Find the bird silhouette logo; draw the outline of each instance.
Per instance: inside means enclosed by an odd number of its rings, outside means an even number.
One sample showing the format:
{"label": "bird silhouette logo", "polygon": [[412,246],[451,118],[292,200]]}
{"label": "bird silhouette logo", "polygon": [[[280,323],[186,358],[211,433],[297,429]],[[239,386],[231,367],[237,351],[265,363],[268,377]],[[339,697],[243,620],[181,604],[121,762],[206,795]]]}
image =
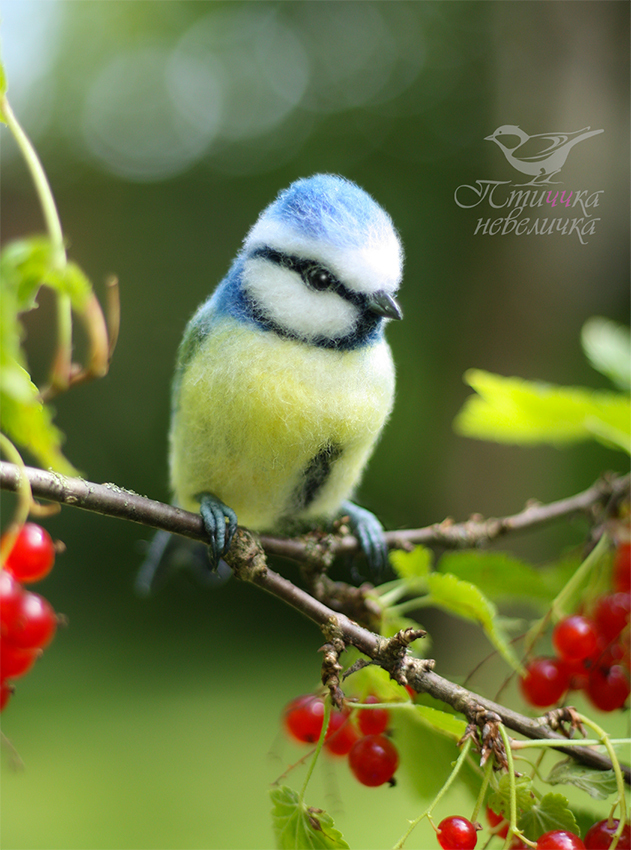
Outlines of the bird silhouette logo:
{"label": "bird silhouette logo", "polygon": [[543,134],[529,135],[516,125],[502,125],[484,139],[495,142],[502,151],[508,163],[521,173],[533,177],[529,182],[515,185],[535,185],[552,183],[551,178],[560,172],[565,163],[571,149],[577,144],[592,136],[602,133],[604,129],[592,130],[588,127],[569,133],[554,132]]}

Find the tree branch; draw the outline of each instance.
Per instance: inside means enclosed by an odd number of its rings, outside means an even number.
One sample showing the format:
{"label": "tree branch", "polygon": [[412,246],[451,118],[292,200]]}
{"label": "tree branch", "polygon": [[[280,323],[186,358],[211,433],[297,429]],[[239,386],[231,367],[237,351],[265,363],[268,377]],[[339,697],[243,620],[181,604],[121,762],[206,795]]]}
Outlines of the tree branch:
{"label": "tree branch", "polygon": [[[519,513],[505,517],[484,519],[477,516],[459,524],[450,519],[423,528],[385,532],[389,548],[408,548],[420,544],[438,544],[452,548],[469,548],[483,545],[510,532],[527,530],[576,514],[591,514],[612,500],[616,500],[628,493],[630,476],[605,475],[586,490],[568,498],[547,504],[531,502]],[[113,484],[98,484],[26,466],[24,470],[34,496],[138,523],[201,541],[207,540],[200,516],[142,496]],[[301,538],[284,539],[268,535],[258,535],[265,553],[302,561],[312,560],[313,545]],[[328,537],[327,550],[332,556],[358,553],[358,540],[350,534],[339,537]],[[20,467],[2,460],[0,464],[0,489],[17,491],[20,478]]]}
{"label": "tree branch", "polygon": [[[298,559],[306,557],[307,543],[261,536],[258,541],[245,529],[239,528],[225,559],[239,579],[250,582],[287,603],[318,625],[328,639],[333,636],[354,647],[384,669],[397,681],[410,684],[418,693],[427,693],[470,718],[481,708],[497,713],[506,727],[531,739],[562,739],[543,718],[531,719],[444,679],[433,671],[433,662],[405,655],[405,643],[399,634],[397,645],[357,624],[345,615],[333,610],[267,567],[264,551]],[[201,541],[206,539],[200,516],[141,496],[112,484],[97,484],[28,467],[24,470],[34,496],[106,515],[124,519]],[[622,478],[603,478],[583,493],[548,505],[529,505],[521,514],[496,520],[474,520],[459,524],[444,523],[413,531],[393,532],[387,535],[389,547],[408,546],[417,542],[437,542],[454,546],[469,546],[493,539],[512,530],[529,528],[579,512],[592,511],[613,499],[621,498],[628,491],[629,475]],[[601,754],[584,747],[558,747],[563,752],[596,769],[611,769],[611,762]],[[0,461],[0,489],[16,491],[20,488],[21,467]],[[343,537],[334,548],[336,552],[357,551],[355,538]],[[631,769],[623,767],[626,780],[631,785]]]}

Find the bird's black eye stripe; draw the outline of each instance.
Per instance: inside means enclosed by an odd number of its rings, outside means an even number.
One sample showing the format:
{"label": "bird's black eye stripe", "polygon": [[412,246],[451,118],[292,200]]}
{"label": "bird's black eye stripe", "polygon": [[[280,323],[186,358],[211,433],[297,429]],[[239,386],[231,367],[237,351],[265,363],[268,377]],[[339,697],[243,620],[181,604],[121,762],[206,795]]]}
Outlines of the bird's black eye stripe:
{"label": "bird's black eye stripe", "polygon": [[307,286],[318,291],[335,290],[348,297],[347,291],[333,273],[314,260],[296,257],[270,248],[265,247],[254,250],[253,256],[263,257],[283,267],[297,272]]}

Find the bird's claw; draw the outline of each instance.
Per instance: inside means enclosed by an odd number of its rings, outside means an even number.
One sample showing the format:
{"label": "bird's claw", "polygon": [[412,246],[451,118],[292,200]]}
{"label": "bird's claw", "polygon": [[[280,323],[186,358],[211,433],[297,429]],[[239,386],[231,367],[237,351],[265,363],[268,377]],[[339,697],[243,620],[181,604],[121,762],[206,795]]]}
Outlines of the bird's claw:
{"label": "bird's claw", "polygon": [[222,555],[226,553],[230,546],[237,527],[237,517],[235,512],[214,495],[209,493],[203,493],[196,496],[200,501],[200,512],[204,526],[209,539],[209,557],[211,569],[215,570]]}
{"label": "bird's claw", "polygon": [[361,548],[366,557],[371,573],[378,578],[385,572],[388,564],[388,547],[385,539],[383,526],[373,513],[349,501],[345,501],[341,507],[342,515],[348,516],[351,528],[358,540]]}

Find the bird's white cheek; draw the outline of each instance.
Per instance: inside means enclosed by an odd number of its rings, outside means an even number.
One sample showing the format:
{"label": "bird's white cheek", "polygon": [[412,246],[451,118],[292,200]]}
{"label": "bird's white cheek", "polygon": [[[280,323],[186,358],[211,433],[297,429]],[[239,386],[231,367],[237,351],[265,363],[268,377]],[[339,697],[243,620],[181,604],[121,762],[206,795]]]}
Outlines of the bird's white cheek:
{"label": "bird's white cheek", "polygon": [[291,332],[302,338],[311,339],[322,336],[333,339],[342,338],[352,332],[359,317],[359,308],[332,291],[319,292],[309,289],[296,272],[281,267],[262,258],[253,258],[246,263],[243,276],[244,289],[261,311],[265,317],[283,329]]}

